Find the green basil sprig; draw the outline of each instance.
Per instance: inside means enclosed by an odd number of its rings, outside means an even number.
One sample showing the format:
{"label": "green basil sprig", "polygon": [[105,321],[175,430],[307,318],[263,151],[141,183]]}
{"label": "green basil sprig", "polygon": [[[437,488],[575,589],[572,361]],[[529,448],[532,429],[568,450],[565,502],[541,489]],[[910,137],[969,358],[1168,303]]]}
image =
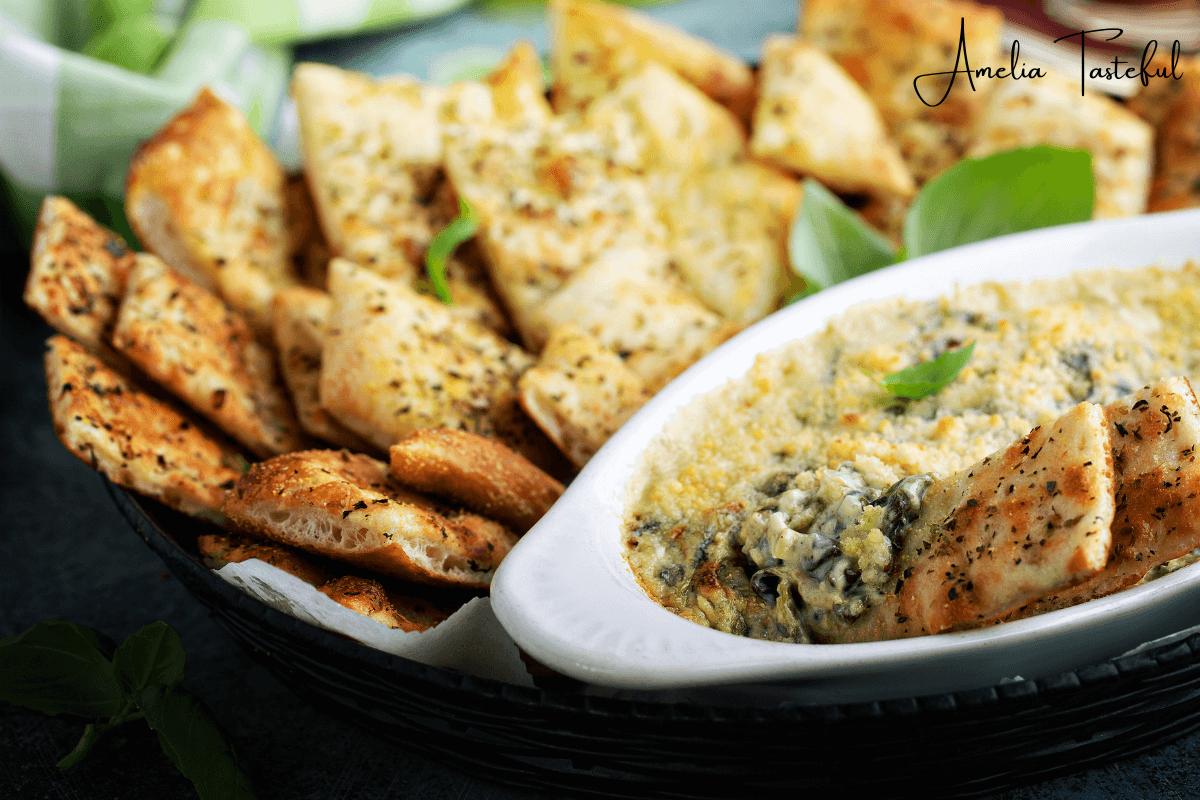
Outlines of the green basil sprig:
{"label": "green basil sprig", "polygon": [[790,300],[902,260],[1001,235],[1090,219],[1095,196],[1090,152],[1041,146],[1002,152],[978,159],[965,159],[922,187],[904,218],[902,254],[823,186],[811,179],[805,180],[803,202],[790,230],[789,251],[791,267],[810,287]]}
{"label": "green basil sprig", "polygon": [[475,235],[478,225],[473,209],[465,199],[459,198],[459,215],[433,239],[426,251],[425,260],[429,284],[433,292],[446,304],[453,304],[446,278],[446,268],[447,260],[460,245]]}
{"label": "green basil sprig", "polygon": [[881,387],[898,397],[916,400],[936,394],[950,384],[959,374],[972,356],[975,343],[971,342],[967,346],[954,350],[945,352],[931,361],[919,363],[885,376],[877,381]]}
{"label": "green basil sprig", "polygon": [[132,634],[118,647],[90,627],[59,621],[39,623],[19,637],[0,640],[0,700],[51,715],[63,713],[90,719],[77,746],[57,764],[64,771],[74,766],[90,752],[106,731],[133,720],[145,719],[158,736],[161,746],[177,768],[194,784],[201,800],[253,800],[254,796],[248,780],[208,710],[179,687],[184,675],[185,654],[177,632],[164,622],[155,622]]}

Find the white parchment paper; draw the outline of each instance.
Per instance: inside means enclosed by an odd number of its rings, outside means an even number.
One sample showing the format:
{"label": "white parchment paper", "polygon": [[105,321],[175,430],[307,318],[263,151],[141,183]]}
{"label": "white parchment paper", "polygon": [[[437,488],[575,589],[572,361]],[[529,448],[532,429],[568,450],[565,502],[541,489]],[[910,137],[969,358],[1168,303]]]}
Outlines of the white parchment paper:
{"label": "white parchment paper", "polygon": [[529,687],[534,685],[519,656],[517,647],[495,617],[488,598],[474,598],[443,622],[425,632],[409,632],[392,629],[341,606],[312,586],[290,574],[256,559],[228,564],[215,572],[225,581],[282,612],[319,627],[345,635],[371,647],[432,666],[453,668],[472,675]]}

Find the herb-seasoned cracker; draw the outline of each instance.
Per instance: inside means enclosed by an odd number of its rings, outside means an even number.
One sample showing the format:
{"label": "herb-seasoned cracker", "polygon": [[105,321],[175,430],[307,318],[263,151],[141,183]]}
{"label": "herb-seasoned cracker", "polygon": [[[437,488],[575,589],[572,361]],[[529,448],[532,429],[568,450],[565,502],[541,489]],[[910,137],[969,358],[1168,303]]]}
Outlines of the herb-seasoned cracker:
{"label": "herb-seasoned cracker", "polygon": [[519,384],[522,407],[568,457],[577,468],[582,468],[619,427],[651,397],[641,377],[626,366],[619,356],[573,326],[568,325],[555,329],[535,366],[520,377]]}
{"label": "herb-seasoned cracker", "polygon": [[234,529],[388,575],[426,584],[486,588],[497,565],[516,541],[515,536],[497,524],[463,514],[455,521],[431,509],[437,506],[420,501],[389,479],[385,463],[345,451],[306,451],[281,455],[252,466],[230,493],[224,509]]}
{"label": "herb-seasoned cracker", "polygon": [[382,80],[324,65],[305,63],[296,65],[291,87],[297,106],[306,174],[323,231],[333,252],[384,274],[410,280],[417,274],[424,251],[435,233],[426,206],[436,188],[443,153],[440,114],[445,91],[403,75]]}
{"label": "herb-seasoned cracker", "polygon": [[321,407],[319,397],[321,358],[331,301],[327,293],[304,287],[292,287],[279,291],[274,300],[273,323],[274,339],[279,355],[280,369],[292,398],[299,423],[307,433],[356,452],[374,452],[377,448],[342,425]]}
{"label": "herb-seasoned cracker", "polygon": [[224,102],[205,87],[189,105],[139,148],[131,161],[126,180],[125,210],[135,232],[146,247],[176,269],[207,288],[215,288],[261,332],[268,331],[272,296],[278,287],[295,282],[288,259],[286,175],[268,147],[259,139],[238,108]]}
{"label": "herb-seasoned cracker", "polygon": [[750,67],[740,59],[705,40],[643,14],[614,4],[583,0],[551,0],[548,9],[548,22],[551,32],[551,71],[554,79],[553,98],[558,110],[580,109],[607,93],[621,80],[649,62],[659,63],[672,69],[741,119],[748,119],[754,98],[754,78]]}
{"label": "herb-seasoned cracker", "polygon": [[297,449],[303,444],[291,406],[277,382],[271,353],[256,341],[247,322],[218,297],[170,269],[154,255],[138,254],[112,337],[114,346],[155,380],[260,457]]}
{"label": "herb-seasoned cracker", "polygon": [[342,259],[335,259],[330,268],[330,287],[334,302],[322,357],[320,389],[321,404],[341,422],[383,450],[417,428],[447,427],[511,439],[508,407],[516,406],[516,378],[534,362],[528,353],[446,305]]}
{"label": "herb-seasoned cracker", "polygon": [[914,79],[921,75],[934,75],[952,70],[963,30],[972,68],[997,67],[1008,62],[1000,56],[1004,15],[993,7],[963,0],[931,0],[917,4],[902,0],[806,0],[801,6],[799,29],[804,38],[827,52],[855,79],[875,102],[918,185],[936,176],[961,158],[972,136],[972,128],[986,98],[1000,80],[979,80],[974,88],[961,75],[947,94],[947,77],[922,78],[918,84],[924,103],[914,90]]}
{"label": "herb-seasoned cracker", "polygon": [[115,322],[118,308],[134,263],[134,254],[120,237],[96,223],[91,217],[63,197],[47,196],[41,206],[31,248],[31,267],[25,286],[24,301],[57,330],[96,350],[103,348]]}
{"label": "herb-seasoned cracker", "polygon": [[916,191],[914,181],[877,110],[865,91],[831,57],[817,47],[792,36],[776,35],[764,40],[751,147],[753,155],[804,175],[810,175],[838,191],[877,193],[910,196]]}
{"label": "herb-seasoned cracker", "polygon": [[519,454],[496,441],[472,433],[443,429],[420,429],[411,433],[390,448],[390,474],[397,481],[417,491],[448,499],[505,524],[518,534],[523,534],[539,520],[563,492],[562,485]]}
{"label": "herb-seasoned cracker", "polygon": [[167,403],[146,394],[78,344],[60,335],[49,338],[45,364],[51,413],[56,433],[68,450],[118,485],[155,499],[183,513],[220,523],[223,519],[221,508],[227,491],[241,475],[234,467],[238,456],[232,449],[208,436],[189,419]]}

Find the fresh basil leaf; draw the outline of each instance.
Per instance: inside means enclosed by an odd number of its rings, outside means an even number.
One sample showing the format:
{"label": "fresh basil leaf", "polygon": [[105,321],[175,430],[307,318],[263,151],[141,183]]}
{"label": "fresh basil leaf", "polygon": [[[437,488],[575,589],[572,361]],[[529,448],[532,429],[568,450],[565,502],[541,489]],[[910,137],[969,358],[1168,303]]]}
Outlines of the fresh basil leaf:
{"label": "fresh basil leaf", "polygon": [[111,645],[97,632],[85,626],[64,622],[38,623],[23,635],[0,646],[0,700],[51,715],[66,713],[92,718],[109,718],[122,712],[126,697],[108,656],[113,652]]}
{"label": "fresh basil leaf", "polygon": [[446,263],[457,247],[475,235],[478,225],[473,209],[465,199],[459,198],[459,215],[433,239],[426,251],[425,260],[429,282],[434,293],[447,305],[453,302],[446,279]]}
{"label": "fresh basil leaf", "polygon": [[164,751],[181,773],[193,783],[201,800],[253,800],[254,795],[247,777],[239,768],[232,748],[222,735],[208,709],[177,686],[148,686],[135,697],[151,728],[155,730]]}
{"label": "fresh basil leaf", "polygon": [[183,678],[185,662],[185,654],[180,638],[174,628],[160,621],[146,626],[129,636],[115,652],[113,658],[113,665],[119,678],[129,693],[137,693],[146,687],[158,684],[170,686],[179,684]]}
{"label": "fresh basil leaf", "polygon": [[804,181],[801,207],[793,222],[788,239],[789,260],[793,271],[805,279],[806,289],[790,299],[794,300],[895,262],[896,251],[890,242],[866,223],[819,182],[809,178]]}
{"label": "fresh basil leaf", "polygon": [[1094,183],[1090,153],[1085,150],[1068,150],[1044,146],[1002,152],[978,159],[965,159],[925,185],[918,194],[906,216],[903,235],[906,254],[911,258],[1005,234],[1091,219],[1094,200]]}
{"label": "fresh basil leaf", "polygon": [[958,375],[972,356],[975,342],[971,342],[966,346],[956,350],[946,352],[931,361],[919,363],[886,376],[879,381],[880,385],[895,396],[917,400],[937,393],[950,384]]}

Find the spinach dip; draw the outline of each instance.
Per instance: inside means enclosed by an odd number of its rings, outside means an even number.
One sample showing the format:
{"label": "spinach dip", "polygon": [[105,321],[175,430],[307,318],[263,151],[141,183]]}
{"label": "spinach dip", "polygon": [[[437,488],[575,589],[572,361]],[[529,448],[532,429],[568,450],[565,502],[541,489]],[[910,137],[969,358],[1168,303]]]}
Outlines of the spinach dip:
{"label": "spinach dip", "polygon": [[[933,301],[893,299],[854,306],[816,334],[760,356],[746,375],[693,401],[672,419],[644,454],[632,486],[625,532],[626,557],[643,589],[661,605],[692,621],[727,632],[764,639],[800,643],[839,642],[896,581],[906,528],[916,517],[929,484],[1000,450],[1084,400],[1106,405],[1161,377],[1200,375],[1200,269],[1190,266],[1180,270],[1097,271],[1023,284],[982,283]],[[934,358],[974,341],[974,354],[956,379],[937,394],[918,400],[899,399],[881,388],[876,378]]]}

